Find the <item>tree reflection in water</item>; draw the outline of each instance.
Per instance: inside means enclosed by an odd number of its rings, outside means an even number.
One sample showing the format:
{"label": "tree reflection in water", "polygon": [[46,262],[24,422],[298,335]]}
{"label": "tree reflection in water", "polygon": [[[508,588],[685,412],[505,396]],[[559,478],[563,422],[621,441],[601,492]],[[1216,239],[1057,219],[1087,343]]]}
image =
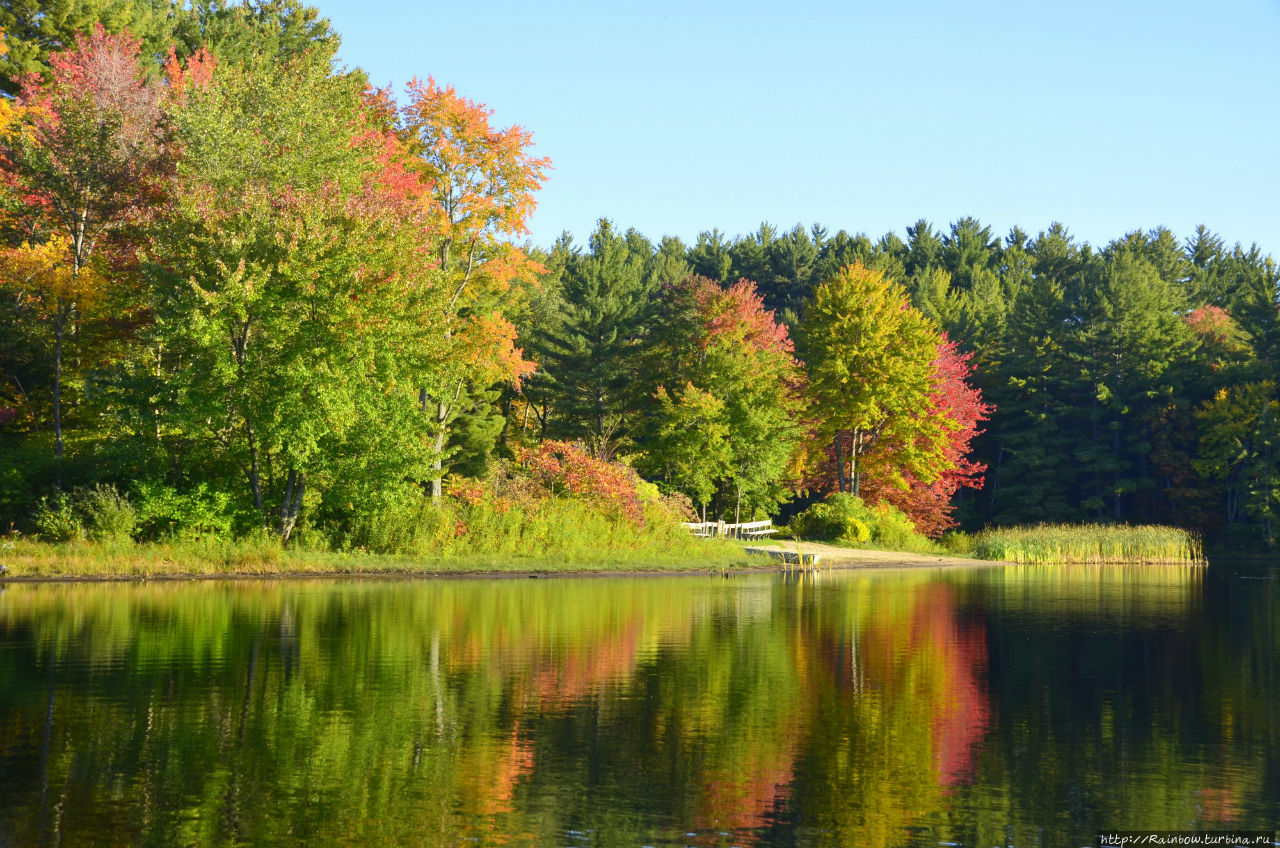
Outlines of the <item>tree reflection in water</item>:
{"label": "tree reflection in water", "polygon": [[1276,582],[1207,578],[1200,570],[1013,567],[732,579],[233,582],[118,585],[10,585],[0,599],[0,843],[26,844],[579,844],[1085,844],[1099,827],[1265,826],[1280,814],[1275,763],[1280,758],[1275,708]]}

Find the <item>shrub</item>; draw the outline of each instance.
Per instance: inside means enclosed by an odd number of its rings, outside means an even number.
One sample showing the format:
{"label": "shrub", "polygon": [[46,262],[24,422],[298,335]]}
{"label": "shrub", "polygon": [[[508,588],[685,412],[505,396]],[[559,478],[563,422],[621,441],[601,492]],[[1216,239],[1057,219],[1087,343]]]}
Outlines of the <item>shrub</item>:
{"label": "shrub", "polygon": [[530,449],[522,451],[519,457],[521,467],[531,478],[555,494],[579,497],[616,512],[641,527],[644,521],[644,509],[638,490],[640,479],[634,470],[618,462],[612,462],[592,456],[582,444],[552,440],[547,440]]}
{"label": "shrub", "polygon": [[37,532],[44,540],[52,542],[65,542],[85,539],[87,535],[80,516],[71,497],[63,492],[51,498],[45,496],[37,504],[33,519]]}
{"label": "shrub", "polygon": [[810,506],[792,520],[790,530],[798,538],[854,544],[870,544],[887,549],[920,552],[933,552],[937,549],[935,544],[917,533],[910,519],[896,507],[886,504],[869,507],[858,497],[847,493],[838,493],[830,496],[824,501]]}
{"label": "shrub", "polygon": [[234,521],[234,514],[231,497],[228,493],[210,490],[203,482],[189,492],[181,492],[167,485],[151,483],[138,483],[137,488],[137,525],[139,536],[148,540],[167,538],[199,538],[210,535],[221,536],[229,535]]}
{"label": "shrub", "polygon": [[881,503],[872,509],[873,519],[871,541],[881,547],[897,550],[921,552],[927,552],[935,549],[934,544],[917,533],[909,517],[896,507]]}
{"label": "shrub", "polygon": [[964,531],[954,530],[945,533],[939,541],[943,549],[952,554],[959,555],[972,555],[975,551],[976,541],[974,537]]}
{"label": "shrub", "polygon": [[407,483],[374,492],[352,513],[344,536],[336,541],[337,547],[363,550],[374,553],[403,555],[445,552],[457,534],[457,519],[448,501],[436,504],[424,495],[420,487]]}
{"label": "shrub", "polygon": [[838,493],[817,504],[813,504],[793,519],[791,528],[798,537],[826,541],[843,541],[855,543],[864,543],[872,540],[871,525],[874,521],[874,516],[860,498],[850,494]]}
{"label": "shrub", "polygon": [[90,530],[90,534],[95,541],[116,543],[130,541],[138,523],[137,511],[128,497],[117,490],[114,485],[100,484],[80,492],[77,502]]}

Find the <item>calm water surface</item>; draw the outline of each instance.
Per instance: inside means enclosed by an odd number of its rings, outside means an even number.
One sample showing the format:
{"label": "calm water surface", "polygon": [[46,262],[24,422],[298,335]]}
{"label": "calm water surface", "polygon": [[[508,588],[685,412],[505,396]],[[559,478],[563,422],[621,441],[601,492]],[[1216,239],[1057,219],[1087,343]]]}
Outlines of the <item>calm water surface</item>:
{"label": "calm water surface", "polygon": [[0,845],[526,845],[1085,846],[1100,828],[1272,828],[1280,819],[1280,582],[1277,569],[1216,566],[1209,569],[1041,567],[827,573],[812,577],[396,581],[254,581],[112,585],[10,585],[0,589]]}

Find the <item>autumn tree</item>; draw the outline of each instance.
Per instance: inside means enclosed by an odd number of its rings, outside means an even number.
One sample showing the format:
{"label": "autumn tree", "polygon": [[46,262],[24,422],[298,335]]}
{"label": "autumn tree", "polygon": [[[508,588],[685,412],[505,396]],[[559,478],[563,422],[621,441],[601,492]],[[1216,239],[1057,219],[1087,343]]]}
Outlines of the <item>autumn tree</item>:
{"label": "autumn tree", "polygon": [[659,389],[656,415],[644,444],[649,452],[642,465],[670,487],[685,490],[697,504],[705,505],[713,494],[740,519],[743,506],[771,510],[786,497],[786,483],[801,433],[801,371],[787,330],[766,307],[754,284],[744,279],[726,287],[704,277],[691,277],[662,291],[663,310],[655,327],[656,345],[648,371],[665,374],[671,386]]}
{"label": "autumn tree", "polygon": [[934,361],[937,355],[938,333],[933,323],[908,304],[905,291],[880,273],[855,264],[841,269],[835,276],[818,286],[803,322],[802,338],[809,383],[808,391],[818,444],[828,448],[837,491],[860,494],[860,459],[883,439],[894,439],[900,447],[899,460],[910,465],[924,482],[932,483],[945,467],[945,433],[920,411],[928,408],[934,387]]}
{"label": "autumn tree", "polygon": [[[139,219],[155,196],[166,158],[160,135],[160,88],[144,73],[139,61],[139,41],[127,34],[110,35],[100,25],[90,34],[79,39],[74,48],[51,56],[51,80],[46,84],[30,76],[20,98],[21,121],[10,133],[2,151],[3,166],[27,208],[32,236],[47,243],[34,255],[11,257],[18,274],[9,281],[43,303],[42,313],[50,323],[54,341],[53,410],[56,458],[60,466],[63,452],[62,378],[64,338],[92,284],[85,274],[96,249],[111,232]],[[35,263],[46,270],[28,273]]]}
{"label": "autumn tree", "polygon": [[28,77],[52,78],[52,55],[72,47],[78,39],[100,28],[111,34],[130,33],[140,41],[142,56],[158,61],[174,46],[183,60],[205,47],[224,61],[236,63],[260,55],[286,58],[314,48],[333,58],[339,41],[329,22],[313,8],[297,0],[198,0],[188,3],[169,0],[8,0],[0,5],[0,24],[12,49],[0,59],[0,90],[12,96],[20,93]]}
{"label": "autumn tree", "polygon": [[458,94],[453,87],[443,87],[430,80],[410,82],[401,116],[403,128],[418,152],[417,169],[429,189],[424,199],[428,227],[436,240],[435,263],[443,274],[448,296],[437,319],[450,352],[442,362],[453,364],[439,389],[422,388],[419,399],[424,413],[432,416],[435,429],[435,458],[431,484],[433,497],[440,497],[444,457],[450,422],[458,412],[469,378],[481,389],[496,382],[517,382],[533,369],[514,345],[515,330],[501,311],[501,299],[515,281],[530,280],[538,269],[509,239],[527,234],[527,221],[535,206],[534,194],[544,180],[549,160],[532,156],[532,134],[516,125],[502,130],[491,126],[489,109]]}
{"label": "autumn tree", "polygon": [[990,418],[993,408],[983,402],[981,392],[970,384],[973,373],[972,355],[961,353],[957,342],[948,340],[944,333],[933,362],[934,378],[928,407],[915,414],[942,424],[945,438],[942,450],[941,473],[929,484],[900,460],[891,440],[883,440],[868,454],[862,495],[868,503],[887,502],[903,511],[922,535],[936,537],[956,524],[954,496],[963,488],[981,489],[986,465],[972,458],[973,440],[981,431],[981,423]]}

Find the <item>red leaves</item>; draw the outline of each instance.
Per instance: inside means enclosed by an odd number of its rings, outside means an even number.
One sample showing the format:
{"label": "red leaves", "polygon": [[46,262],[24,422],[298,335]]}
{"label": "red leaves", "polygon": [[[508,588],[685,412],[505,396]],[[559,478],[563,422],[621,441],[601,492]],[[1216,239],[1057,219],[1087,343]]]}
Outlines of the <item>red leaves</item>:
{"label": "red leaves", "polygon": [[776,320],[774,312],[765,308],[753,282],[743,279],[725,288],[704,277],[692,277],[685,283],[692,287],[693,298],[700,314],[706,317],[707,334],[702,343],[704,348],[719,342],[747,345],[756,350],[790,354],[794,348],[785,326]]}
{"label": "red leaves", "polygon": [[961,487],[981,488],[986,466],[969,459],[973,439],[982,432],[978,425],[989,418],[994,407],[982,402],[981,392],[966,382],[974,370],[970,362],[972,355],[959,352],[957,343],[948,340],[944,332],[934,362],[934,389],[930,396],[930,408],[925,414],[948,421],[943,456],[947,469],[931,484],[923,483],[908,471],[900,474],[907,484],[906,490],[893,484],[890,470],[894,462],[892,446],[868,456],[862,494],[869,503],[885,502],[897,507],[910,517],[918,532],[935,539],[954,524],[952,498]]}
{"label": "red leaves", "polygon": [[5,151],[5,167],[30,208],[47,214],[61,226],[73,243],[77,263],[83,264],[100,232],[142,215],[155,203],[157,186],[167,164],[160,138],[160,87],[141,70],[138,40],[126,33],[110,35],[99,24],[92,33],[79,37],[74,47],[51,56],[52,79],[46,84],[33,75],[25,81],[21,97],[26,131],[15,134]]}
{"label": "red leaves", "polygon": [[1188,326],[1200,337],[1220,344],[1226,342],[1234,331],[1235,323],[1229,314],[1222,308],[1211,305],[1205,305],[1194,310],[1185,316],[1185,320]]}
{"label": "red leaves", "polygon": [[639,526],[644,524],[643,510],[637,491],[638,477],[634,470],[620,463],[607,461],[591,456],[580,443],[550,440],[520,452],[519,459],[522,466],[536,480],[552,492],[572,495],[595,502],[624,516]]}

